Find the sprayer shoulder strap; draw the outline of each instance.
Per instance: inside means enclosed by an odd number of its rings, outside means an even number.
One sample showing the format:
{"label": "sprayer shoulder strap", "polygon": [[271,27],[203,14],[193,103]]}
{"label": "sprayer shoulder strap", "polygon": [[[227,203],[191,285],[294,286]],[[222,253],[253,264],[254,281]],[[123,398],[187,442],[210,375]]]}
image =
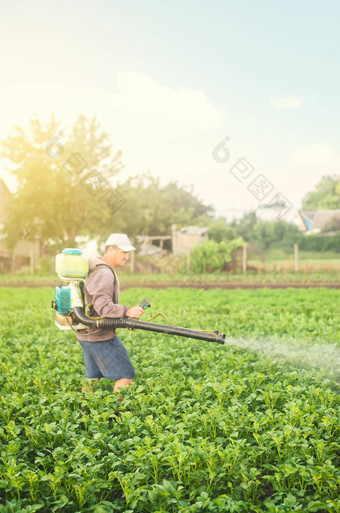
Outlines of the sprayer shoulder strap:
{"label": "sprayer shoulder strap", "polygon": [[90,270],[88,275],[89,275],[99,267],[104,267],[108,268],[112,272],[114,280],[113,293],[112,301],[115,303],[118,303],[118,299],[116,296],[115,286],[116,282],[116,275],[114,271],[110,265],[103,263],[102,264],[98,264]]}

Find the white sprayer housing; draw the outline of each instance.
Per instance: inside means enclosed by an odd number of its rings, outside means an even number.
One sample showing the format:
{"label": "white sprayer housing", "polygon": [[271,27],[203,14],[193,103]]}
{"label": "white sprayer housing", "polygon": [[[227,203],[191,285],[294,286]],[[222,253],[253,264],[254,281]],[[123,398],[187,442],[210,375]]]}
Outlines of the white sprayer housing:
{"label": "white sprayer housing", "polygon": [[89,266],[88,259],[84,257],[81,250],[73,248],[66,248],[61,253],[56,256],[56,264],[55,266],[57,274],[62,278],[81,279],[86,277],[89,271]]}

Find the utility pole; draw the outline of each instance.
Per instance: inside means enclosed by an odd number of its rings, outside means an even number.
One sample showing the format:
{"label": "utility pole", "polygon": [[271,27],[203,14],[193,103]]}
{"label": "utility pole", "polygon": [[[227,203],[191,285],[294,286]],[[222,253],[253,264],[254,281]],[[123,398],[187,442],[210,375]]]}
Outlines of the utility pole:
{"label": "utility pole", "polygon": [[247,270],[247,245],[245,245],[247,244],[243,245],[243,272],[244,274]]}
{"label": "utility pole", "polygon": [[299,257],[298,246],[296,243],[294,246],[294,255],[295,271],[297,272],[299,268]]}

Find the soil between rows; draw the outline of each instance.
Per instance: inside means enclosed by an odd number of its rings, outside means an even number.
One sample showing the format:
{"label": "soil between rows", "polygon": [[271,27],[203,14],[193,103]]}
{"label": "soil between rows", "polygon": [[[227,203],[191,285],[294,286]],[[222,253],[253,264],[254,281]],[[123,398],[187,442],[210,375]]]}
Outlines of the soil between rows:
{"label": "soil between rows", "polygon": [[[233,283],[225,282],[217,283],[195,282],[184,282],[152,283],[136,283],[122,284],[122,289],[125,290],[131,288],[151,288],[155,289],[176,288],[183,288],[212,289],[255,289],[268,288],[272,289],[301,288],[317,288],[321,287],[339,289],[340,287],[340,282],[321,282],[299,283]],[[59,285],[60,281],[58,282],[38,282],[0,283],[0,287],[13,287],[17,288],[22,287],[32,288],[49,287],[55,287]]]}

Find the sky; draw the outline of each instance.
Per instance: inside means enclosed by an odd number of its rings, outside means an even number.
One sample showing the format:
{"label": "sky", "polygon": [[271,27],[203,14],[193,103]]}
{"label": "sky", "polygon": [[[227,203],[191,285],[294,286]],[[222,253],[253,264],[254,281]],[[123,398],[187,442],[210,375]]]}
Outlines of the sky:
{"label": "sky", "polygon": [[[122,150],[124,168],[117,178],[121,182],[128,177],[148,172],[159,177],[164,184],[173,181],[190,188],[199,199],[215,208],[216,214],[230,218],[244,212],[273,202],[275,198],[284,198],[287,204],[300,208],[302,199],[325,174],[340,174],[339,126],[340,122],[339,87],[340,69],[339,2],[330,0],[223,0],[174,0],[167,2],[152,0],[74,0],[44,1],[0,0],[0,52],[1,66],[0,95],[0,141],[9,136],[15,126],[27,127],[29,119],[36,116],[46,123],[52,112],[61,120],[64,140],[79,114],[96,117],[102,129],[108,133],[115,151]],[[15,181],[6,168],[6,162],[0,159],[0,175],[11,190],[15,190]]]}

